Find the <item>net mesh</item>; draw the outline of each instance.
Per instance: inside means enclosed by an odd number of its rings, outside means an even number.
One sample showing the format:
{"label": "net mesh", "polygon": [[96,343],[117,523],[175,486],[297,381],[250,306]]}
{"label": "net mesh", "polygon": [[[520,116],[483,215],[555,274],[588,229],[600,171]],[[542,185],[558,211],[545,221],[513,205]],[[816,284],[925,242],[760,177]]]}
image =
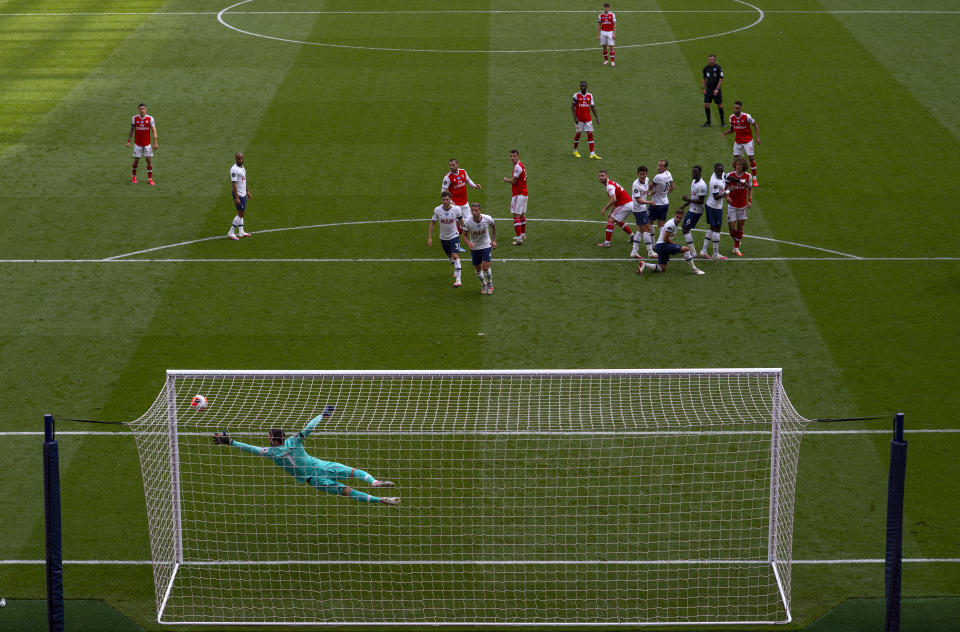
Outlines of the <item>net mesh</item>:
{"label": "net mesh", "polygon": [[[150,411],[132,424],[142,460],[159,620],[165,623],[640,623],[789,622],[794,484],[804,421],[782,392],[779,370],[706,371],[534,372],[493,373],[172,372]],[[249,444],[266,446],[271,427],[295,434],[328,405],[337,408],[303,443],[309,453],[397,483],[388,494],[403,499],[399,507],[359,502],[300,484],[269,460],[212,442],[216,430]],[[210,405],[202,412],[189,406],[194,394],[206,395]],[[382,491],[352,479],[347,484],[376,496]]]}

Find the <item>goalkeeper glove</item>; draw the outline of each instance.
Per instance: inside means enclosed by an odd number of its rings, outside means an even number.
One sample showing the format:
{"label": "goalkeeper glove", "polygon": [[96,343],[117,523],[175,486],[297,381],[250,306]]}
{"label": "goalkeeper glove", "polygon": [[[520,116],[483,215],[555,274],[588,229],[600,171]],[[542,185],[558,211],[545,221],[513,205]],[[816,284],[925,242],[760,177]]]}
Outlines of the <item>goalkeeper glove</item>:
{"label": "goalkeeper glove", "polygon": [[219,432],[214,434],[214,443],[217,445],[221,445],[225,444],[228,445],[232,445],[233,439],[228,436],[226,432]]}

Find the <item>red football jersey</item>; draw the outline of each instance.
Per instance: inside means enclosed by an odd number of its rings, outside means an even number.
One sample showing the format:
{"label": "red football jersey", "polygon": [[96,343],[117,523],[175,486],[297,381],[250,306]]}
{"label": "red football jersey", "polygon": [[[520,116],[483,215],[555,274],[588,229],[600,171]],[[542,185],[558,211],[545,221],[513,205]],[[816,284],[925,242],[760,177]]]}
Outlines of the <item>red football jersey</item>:
{"label": "red football jersey", "polygon": [[622,206],[629,203],[632,204],[633,200],[630,194],[626,191],[617,183],[611,180],[608,180],[606,185],[608,188],[608,195],[609,193],[609,187],[613,187],[616,201],[615,203],[617,207]]}
{"label": "red football jersey", "polygon": [[467,172],[461,168],[456,173],[448,172],[444,178],[444,182],[446,189],[451,195],[453,203],[459,206],[465,205],[468,203],[466,186]]}
{"label": "red football jersey", "polygon": [[519,195],[528,196],[528,193],[526,183],[526,173],[522,162],[518,162],[517,165],[520,169],[520,173],[516,183],[512,184],[511,188],[513,196]]}
{"label": "red football jersey", "polygon": [[752,178],[749,172],[744,171],[744,173],[739,175],[734,172],[726,173],[725,180],[727,181],[730,191],[730,196],[729,205],[738,208],[745,208],[750,198],[750,190],[752,186]]}
{"label": "red football jersey", "polygon": [[578,121],[585,122],[590,122],[592,119],[590,107],[594,105],[593,97],[591,93],[582,94],[579,90],[573,97],[573,101],[576,105],[576,116]]}
{"label": "red football jersey", "polygon": [[753,139],[751,125],[754,121],[749,114],[743,112],[738,116],[731,113],[730,122],[735,134],[735,142],[741,144],[750,143]]}
{"label": "red football jersey", "polygon": [[613,12],[607,13],[600,13],[598,18],[598,22],[600,26],[600,31],[613,31],[616,20],[615,16]]}
{"label": "red football jersey", "polygon": [[132,124],[135,130],[134,141],[137,146],[145,147],[151,144],[151,128],[154,124],[153,117],[149,115],[142,117],[135,115],[132,119]]}

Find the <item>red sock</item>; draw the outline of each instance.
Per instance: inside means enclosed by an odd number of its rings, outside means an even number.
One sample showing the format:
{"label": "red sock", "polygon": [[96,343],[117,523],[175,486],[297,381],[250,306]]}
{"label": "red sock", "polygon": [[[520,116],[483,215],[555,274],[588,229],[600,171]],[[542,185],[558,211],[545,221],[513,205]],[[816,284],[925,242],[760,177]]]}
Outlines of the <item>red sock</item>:
{"label": "red sock", "polygon": [[525,236],[526,231],[525,230],[525,217],[522,216],[521,223],[520,221],[521,229],[521,235]]}
{"label": "red sock", "polygon": [[132,175],[135,176],[136,176],[137,172],[137,166],[135,165],[133,166],[132,167]]}
{"label": "red sock", "polygon": [[589,149],[591,153],[594,153],[594,141],[592,132],[588,132],[587,136]]}
{"label": "red sock", "polygon": [[633,233],[631,229],[625,222],[620,221],[616,224],[621,227],[626,234],[632,236]]}
{"label": "red sock", "polygon": [[754,178],[756,177],[756,164],[755,160],[751,158],[750,161],[750,165],[751,173]]}
{"label": "red sock", "polygon": [[520,216],[515,215],[513,218],[513,224],[516,236],[520,237],[522,233]]}
{"label": "red sock", "polygon": [[604,60],[607,60],[608,58],[608,54],[606,48],[605,50],[604,48],[603,53]]}
{"label": "red sock", "polygon": [[615,55],[614,49],[611,45],[610,50],[610,60],[611,62],[614,61]]}
{"label": "red sock", "polygon": [[148,168],[148,179],[152,179],[152,168]]}
{"label": "red sock", "polygon": [[608,222],[606,229],[605,241],[610,243],[613,231],[613,226],[614,226],[612,222]]}
{"label": "red sock", "polygon": [[575,150],[577,149],[579,142],[579,140],[581,135],[578,131],[575,136],[573,146]]}

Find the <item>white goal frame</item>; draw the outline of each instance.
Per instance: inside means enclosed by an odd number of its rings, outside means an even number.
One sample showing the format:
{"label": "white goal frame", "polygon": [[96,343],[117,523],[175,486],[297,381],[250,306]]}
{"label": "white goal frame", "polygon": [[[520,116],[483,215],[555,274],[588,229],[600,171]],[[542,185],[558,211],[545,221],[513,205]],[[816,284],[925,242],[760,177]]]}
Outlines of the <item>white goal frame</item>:
{"label": "white goal frame", "polygon": [[[792,622],[790,591],[795,484],[800,439],[808,421],[797,414],[783,390],[781,368],[733,368],[727,369],[441,370],[428,371],[398,370],[306,371],[300,370],[168,370],[163,390],[147,414],[130,424],[136,437],[144,479],[156,597],[157,621],[162,624],[189,625],[392,625],[549,626],[742,625],[779,624]],[[187,403],[194,393],[193,380],[356,380],[361,381],[419,379],[521,380],[536,378],[567,380],[651,379],[658,380],[701,379],[708,381],[729,378],[763,385],[753,418],[705,424],[671,420],[655,428],[638,419],[634,427],[617,428],[600,420],[586,420],[597,427],[566,428],[549,426],[544,429],[512,428],[507,420],[490,428],[430,429],[427,423],[413,430],[351,429],[351,435],[421,434],[429,436],[462,434],[501,437],[537,435],[546,438],[579,435],[593,437],[672,437],[713,435],[735,443],[738,436],[760,436],[768,456],[762,470],[769,479],[766,489],[765,549],[749,559],[544,559],[383,559],[376,562],[332,559],[195,561],[185,552],[184,533],[196,533],[196,525],[185,525],[181,487],[182,443],[185,437],[210,436],[221,420],[215,417],[198,425]],[[690,617],[673,620],[659,616],[654,620],[610,618],[586,621],[557,618],[550,612],[533,612],[528,620],[464,620],[453,613],[450,619],[366,620],[238,620],[205,615],[194,618],[170,614],[170,605],[179,574],[191,566],[243,565],[272,566],[295,564],[317,567],[376,564],[385,566],[454,565],[481,567],[529,567],[532,572],[547,565],[613,566],[620,568],[703,566],[708,567],[767,566],[780,604],[772,615],[730,620]],[[574,399],[558,406],[574,406],[577,413],[584,402]],[[398,511],[389,507],[378,507],[379,512]],[[211,399],[211,411],[219,403]],[[237,454],[236,459],[255,459]],[[324,439],[311,437],[320,445]]]}

